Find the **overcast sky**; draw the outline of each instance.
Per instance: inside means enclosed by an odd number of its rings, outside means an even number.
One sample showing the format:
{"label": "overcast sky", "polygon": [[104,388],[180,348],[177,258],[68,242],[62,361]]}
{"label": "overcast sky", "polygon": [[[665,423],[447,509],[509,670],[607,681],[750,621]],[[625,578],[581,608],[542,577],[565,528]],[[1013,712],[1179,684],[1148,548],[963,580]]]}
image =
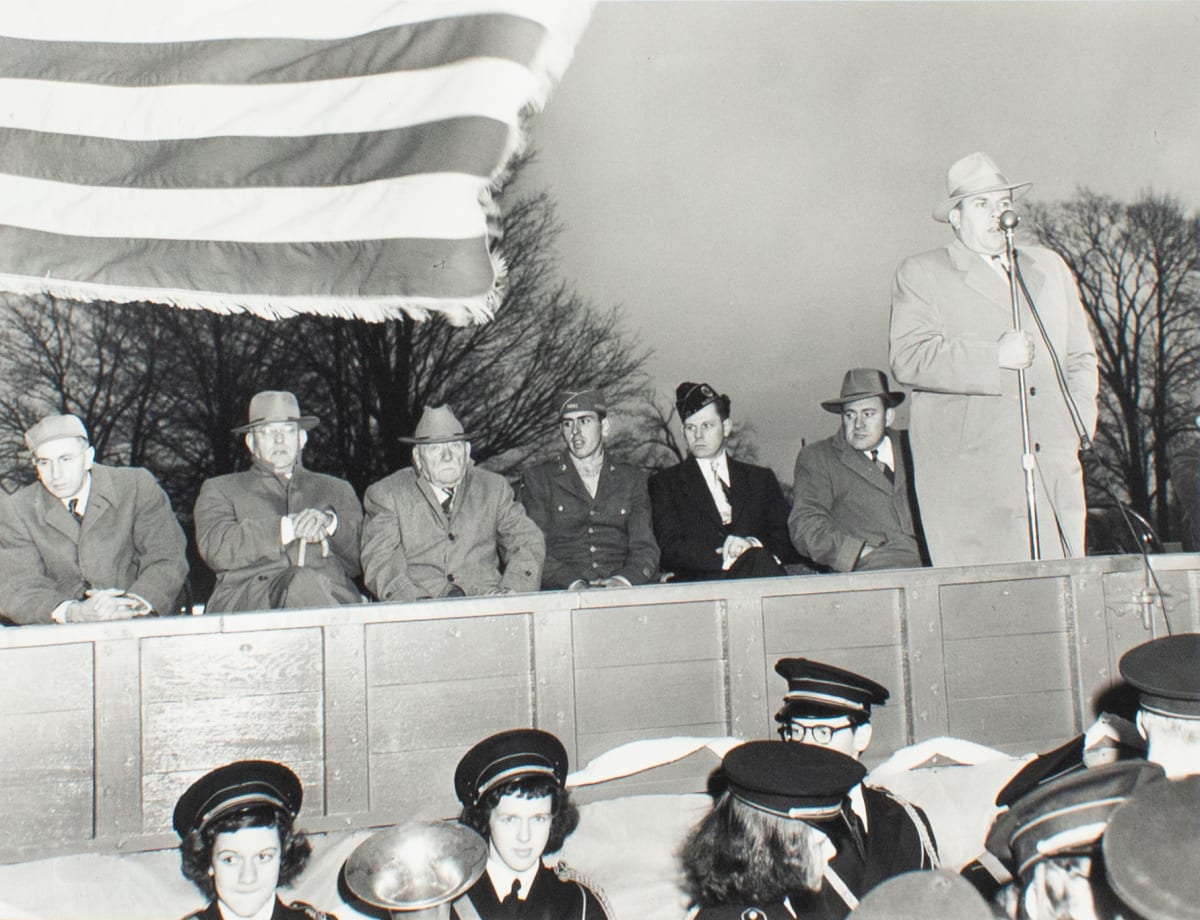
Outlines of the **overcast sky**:
{"label": "overcast sky", "polygon": [[1190,210],[1200,204],[1200,3],[832,2],[662,0],[653,3],[605,0],[598,5],[566,76],[532,132],[541,157],[528,180],[552,190],[567,228],[562,241],[563,275],[600,306],[623,304],[630,324],[657,353],[651,368],[663,396],[682,380],[705,380],[731,395],[735,416],[754,422],[764,460],[788,481],[799,440],[826,437],[837,423],[817,403],[837,394],[844,369],[860,365],[886,368],[890,279],[901,257],[948,241],[950,230],[929,217],[944,192],[949,162],[978,149],[990,153],[1012,181],[1033,180],[1032,198],[1058,201],[1080,186],[1127,199],[1148,188],[1177,195]]}

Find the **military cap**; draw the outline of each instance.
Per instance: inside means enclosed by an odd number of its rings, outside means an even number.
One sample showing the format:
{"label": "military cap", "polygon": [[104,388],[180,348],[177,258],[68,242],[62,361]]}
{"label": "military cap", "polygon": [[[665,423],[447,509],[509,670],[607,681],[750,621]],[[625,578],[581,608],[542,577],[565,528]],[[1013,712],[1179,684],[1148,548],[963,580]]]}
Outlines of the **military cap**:
{"label": "military cap", "polygon": [[285,422],[294,422],[304,430],[308,430],[320,423],[318,417],[301,414],[298,402],[294,394],[286,391],[261,391],[251,398],[248,409],[248,424],[232,429],[234,434],[244,434],[264,425]]}
{"label": "military cap", "polygon": [[680,420],[683,421],[710,404],[716,403],[723,417],[728,415],[731,403],[727,395],[717,393],[713,387],[706,383],[683,382],[677,386],[675,403]]}
{"label": "military cap", "polygon": [[558,414],[560,418],[570,412],[595,412],[601,419],[607,416],[607,405],[603,392],[598,389],[585,389],[580,391],[566,390],[560,391],[556,399],[558,407]]}
{"label": "military cap", "polygon": [[1185,633],[1152,640],[1126,652],[1119,664],[1121,676],[1140,691],[1139,707],[1148,711],[1176,718],[1200,719],[1200,633]]}
{"label": "military cap", "polygon": [[543,775],[551,777],[560,786],[564,786],[568,768],[567,752],[560,740],[552,734],[536,729],[515,729],[495,734],[475,744],[460,761],[455,772],[454,783],[457,797],[465,806],[472,806],[493,788],[508,781],[531,775]]}
{"label": "military cap", "polygon": [[273,761],[245,760],[231,763],[210,771],[190,786],[178,800],[173,817],[173,826],[181,838],[193,830],[201,831],[218,818],[244,808],[263,805],[270,806],[294,818],[300,810],[303,795],[302,786],[296,774],[284,765]]}
{"label": "military cap", "polygon": [[879,683],[847,670],[805,658],[784,658],[776,662],[775,671],[789,683],[784,698],[784,706],[775,716],[776,721],[785,724],[798,717],[827,717],[841,715],[870,715],[871,706],[885,703],[889,697],[889,691]]}
{"label": "military cap", "polygon": [[828,748],[777,741],[748,741],[730,750],[723,759],[722,768],[728,791],[733,797],[761,811],[784,817],[818,822],[838,814],[849,791],[861,782],[867,769],[855,759]]}
{"label": "military cap", "polygon": [[1018,875],[1023,875],[1038,862],[1047,857],[1065,853],[1089,852],[1095,848],[1113,812],[1141,786],[1164,775],[1161,766],[1146,761],[1126,760],[1103,766],[1072,772],[1039,786],[1018,801],[996,819],[987,839],[987,848]]}
{"label": "military cap", "polygon": [[54,440],[66,438],[80,438],[88,442],[88,433],[83,423],[77,416],[70,414],[64,415],[51,415],[43,418],[25,432],[24,436],[25,444],[29,450],[35,452],[42,444]]}
{"label": "military cap", "polygon": [[987,904],[971,884],[957,874],[947,870],[921,870],[906,872],[889,878],[868,892],[849,916],[853,920],[992,920],[993,915]]}
{"label": "military cap", "polygon": [[1193,775],[1175,779],[1163,779],[1141,786],[1111,817],[1102,845],[1108,883],[1119,899],[1145,920],[1200,920],[1200,814],[1200,776]]}

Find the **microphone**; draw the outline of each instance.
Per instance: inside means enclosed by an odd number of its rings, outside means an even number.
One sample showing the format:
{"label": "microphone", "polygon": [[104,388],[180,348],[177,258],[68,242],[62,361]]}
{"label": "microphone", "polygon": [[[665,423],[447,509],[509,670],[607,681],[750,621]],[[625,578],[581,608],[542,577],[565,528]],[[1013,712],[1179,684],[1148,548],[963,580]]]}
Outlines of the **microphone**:
{"label": "microphone", "polygon": [[1003,212],[999,217],[998,222],[999,228],[1007,232],[1016,228],[1020,222],[1020,217],[1015,211],[1008,209]]}

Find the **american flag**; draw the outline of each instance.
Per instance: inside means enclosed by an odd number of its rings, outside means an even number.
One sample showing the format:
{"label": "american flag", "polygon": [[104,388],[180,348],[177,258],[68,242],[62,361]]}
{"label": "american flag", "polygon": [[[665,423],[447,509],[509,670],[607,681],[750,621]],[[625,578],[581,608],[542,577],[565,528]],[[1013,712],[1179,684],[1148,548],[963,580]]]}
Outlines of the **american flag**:
{"label": "american flag", "polygon": [[148,302],[274,317],[311,313],[377,320],[439,312],[456,324],[488,319],[497,305],[504,267],[488,245],[492,195],[521,139],[522,113],[540,108],[564,70],[591,12],[584,0],[340,0],[188,0],[5,0],[0,30],[0,289],[90,301]]}

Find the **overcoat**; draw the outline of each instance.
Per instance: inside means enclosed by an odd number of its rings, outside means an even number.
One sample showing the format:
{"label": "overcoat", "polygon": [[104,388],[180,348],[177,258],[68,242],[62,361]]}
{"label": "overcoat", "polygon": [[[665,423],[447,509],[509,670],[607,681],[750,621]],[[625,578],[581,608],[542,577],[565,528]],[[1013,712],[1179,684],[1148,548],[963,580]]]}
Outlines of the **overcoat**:
{"label": "overcoat", "polygon": [[777,479],[771,469],[740,462],[728,456],[732,521],[727,527],[722,524],[720,513],[695,458],[689,457],[681,463],[659,471],[651,477],[649,484],[655,534],[661,553],[661,568],[675,573],[676,580],[685,581],[721,578],[723,573],[721,547],[728,534],[758,538],[766,549],[782,563],[794,562],[798,558],[789,538],[787,524],[788,508]]}
{"label": "overcoat", "polygon": [[348,604],[361,598],[353,579],[360,573],[359,552],[362,508],[351,485],[340,478],[307,470],[297,463],[290,478],[279,476],[255,459],[250,470],[209,479],[203,483],[194,508],[198,551],[218,578],[206,608],[210,612],[270,610],[269,590],[273,579],[299,562],[300,541],[281,545],[281,517],[310,507],[336,513],[337,527],[328,540],[329,556],[322,556],[320,544],[306,546],[304,566],[327,577],[333,595]]}
{"label": "overcoat", "polygon": [[[541,864],[538,869],[526,899],[511,908],[500,903],[490,878],[485,872],[466,894],[480,920],[610,920],[600,898],[581,880],[573,878],[560,878],[556,872]],[[476,920],[456,903],[452,911],[452,920]]]}
{"label": "overcoat", "polygon": [[0,512],[0,615],[17,624],[50,623],[53,611],[64,601],[82,598],[87,588],[117,588],[142,597],[159,613],[172,613],[188,572],[185,554],[186,540],[166,494],[146,469],[113,467],[96,463],[92,465],[90,492],[82,521],[78,521],[39,481],[25,486],[7,498]]}
{"label": "overcoat", "polygon": [[402,602],[441,596],[449,585],[457,585],[467,595],[482,595],[501,588],[526,593],[539,589],[545,550],[544,536],[516,500],[512,489],[504,477],[468,463],[464,478],[456,490],[449,517],[445,515],[430,485],[411,468],[396,471],[368,488],[364,496],[365,516],[362,541],[362,558],[366,585],[379,601]]}
{"label": "overcoat", "polygon": [[[1030,549],[1017,372],[999,367],[998,338],[1013,327],[1008,281],[981,256],[956,240],[951,244],[902,261],[894,278],[890,332],[890,364],[896,381],[912,388],[910,431],[916,492],[930,557],[935,566],[1029,560]],[[1035,358],[1025,372],[1031,447],[1036,464],[1036,504],[1042,558],[1066,556],[1056,529],[1055,511],[1072,555],[1083,555],[1086,512],[1079,455],[1080,442],[1057,384],[1049,353],[1022,298],[1021,326],[1035,337]],[[1018,262],[1090,437],[1097,418],[1097,358],[1073,274],[1058,255],[1042,247],[1020,246]]]}
{"label": "overcoat", "polygon": [[542,577],[542,589],[566,589],[576,580],[622,576],[633,585],[647,584],[657,572],[659,552],[654,536],[645,474],[637,467],[606,458],[601,469],[595,497],[590,495],[568,454],[564,453],[531,467],[523,477],[519,497],[528,514],[546,536],[546,557]]}
{"label": "overcoat", "polygon": [[[907,444],[903,432],[887,429],[894,455],[894,483],[863,452],[848,445],[841,427],[832,437],[803,446],[796,458],[793,493],[793,506],[787,522],[792,541],[799,553],[838,572],[922,566],[922,554],[913,504]],[[867,542],[875,549],[860,561],[858,556]]]}

